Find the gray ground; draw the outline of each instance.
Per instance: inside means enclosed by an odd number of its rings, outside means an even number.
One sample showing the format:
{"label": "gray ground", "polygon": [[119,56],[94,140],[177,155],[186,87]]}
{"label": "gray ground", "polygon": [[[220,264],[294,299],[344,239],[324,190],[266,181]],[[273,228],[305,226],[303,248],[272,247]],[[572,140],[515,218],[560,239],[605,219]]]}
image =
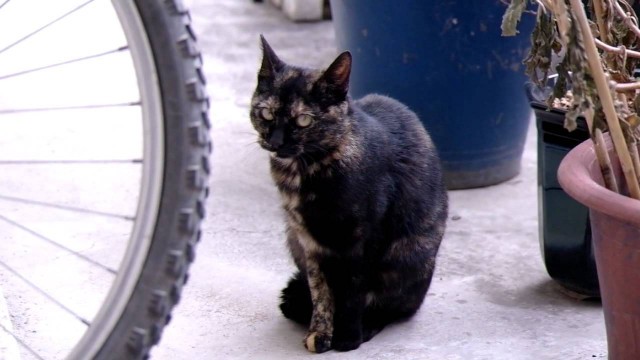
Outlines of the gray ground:
{"label": "gray ground", "polygon": [[[258,359],[304,358],[309,356],[301,343],[305,330],[285,320],[277,309],[279,291],[293,270],[283,242],[283,229],[277,194],[268,176],[267,155],[254,143],[255,137],[247,118],[249,99],[255,85],[255,73],[260,60],[257,35],[262,33],[285,61],[311,66],[326,67],[337,53],[331,22],[293,24],[271,6],[244,0],[226,0],[214,2],[192,1],[192,12],[205,58],[210,93],[213,100],[212,112],[214,144],[212,191],[205,231],[189,286],[161,345],[153,354],[160,359],[181,358],[218,359],[235,358]],[[549,280],[542,262],[538,240],[535,128],[531,126],[522,165],[522,173],[514,179],[498,186],[481,189],[450,192],[451,216],[459,220],[451,220],[441,249],[434,281],[422,309],[413,320],[389,328],[356,351],[345,354],[328,353],[323,358],[365,359],[581,359],[606,357],[606,346],[602,313],[599,304],[579,302],[566,296]]]}
{"label": "gray ground", "polygon": [[[294,24],[270,5],[246,0],[190,0],[193,21],[204,56],[209,93],[212,99],[213,136],[215,148],[212,160],[211,196],[208,202],[208,216],[188,285],[160,344],[151,354],[154,359],[304,359],[312,357],[301,344],[306,330],[282,318],[277,306],[279,293],[294,269],[285,247],[279,199],[268,172],[267,154],[255,144],[255,135],[248,120],[248,107],[260,58],[258,35],[263,33],[283,60],[314,67],[327,66],[336,54],[332,24],[328,22]],[[488,188],[450,192],[450,221],[440,252],[434,281],[422,309],[411,321],[389,327],[354,352],[321,354],[322,359],[563,359],[606,358],[606,342],[601,307],[597,303],[577,301],[563,293],[547,276],[541,257],[538,239],[535,128],[531,125],[520,175],[506,183]],[[30,320],[0,311],[0,323],[19,329]],[[0,358],[14,359],[18,356],[10,351],[10,340],[0,335]],[[29,212],[27,220],[49,229],[64,228],[66,224],[52,224]],[[4,309],[2,289],[9,300],[9,308],[16,306],[14,296],[1,286],[7,284],[0,275],[0,310]],[[110,239],[116,235],[113,224],[105,223],[102,233]],[[12,244],[0,248],[16,259],[17,248]],[[58,341],[51,338],[38,346],[45,352]],[[125,200],[106,196],[105,206]],[[91,243],[88,249],[99,253],[108,250]],[[69,127],[78,126],[72,118]],[[25,189],[21,182],[15,189]]]}

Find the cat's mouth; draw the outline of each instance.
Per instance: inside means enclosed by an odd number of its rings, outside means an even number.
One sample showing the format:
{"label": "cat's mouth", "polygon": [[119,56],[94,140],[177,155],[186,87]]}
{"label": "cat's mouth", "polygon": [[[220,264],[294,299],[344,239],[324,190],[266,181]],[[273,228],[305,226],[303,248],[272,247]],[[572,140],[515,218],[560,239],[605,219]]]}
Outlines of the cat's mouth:
{"label": "cat's mouth", "polygon": [[281,158],[291,158],[296,157],[299,153],[296,149],[292,148],[280,148],[272,152],[278,157]]}
{"label": "cat's mouth", "polygon": [[298,156],[300,152],[297,147],[283,146],[276,148],[265,142],[261,142],[261,147],[268,151],[273,155],[279,158],[292,158]]}

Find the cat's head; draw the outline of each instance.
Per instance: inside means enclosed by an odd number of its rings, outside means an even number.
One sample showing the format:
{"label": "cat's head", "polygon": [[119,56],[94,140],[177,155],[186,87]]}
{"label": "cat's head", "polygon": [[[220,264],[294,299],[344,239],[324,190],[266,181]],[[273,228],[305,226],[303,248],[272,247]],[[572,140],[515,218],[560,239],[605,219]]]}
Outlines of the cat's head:
{"label": "cat's head", "polygon": [[280,158],[291,158],[306,154],[327,154],[338,147],[350,127],[346,117],[349,110],[347,95],[351,65],[351,56],[349,52],[341,53],[326,70],[312,70],[289,65],[280,60],[265,39],[261,36],[263,55],[262,64],[258,74],[258,84],[252,99],[250,116],[252,124],[258,133],[258,144]]}

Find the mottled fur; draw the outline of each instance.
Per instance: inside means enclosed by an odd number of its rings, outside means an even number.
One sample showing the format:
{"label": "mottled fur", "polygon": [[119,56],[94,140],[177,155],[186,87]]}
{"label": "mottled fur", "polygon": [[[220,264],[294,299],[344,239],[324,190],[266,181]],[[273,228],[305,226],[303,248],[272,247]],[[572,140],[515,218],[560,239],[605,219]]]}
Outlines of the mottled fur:
{"label": "mottled fur", "polygon": [[370,95],[354,102],[347,95],[352,56],[344,52],[324,71],[305,69],[288,65],[281,61],[263,38],[263,61],[258,76],[258,85],[253,97],[250,118],[258,134],[259,145],[271,152],[271,175],[281,195],[287,226],[287,242],[298,270],[283,291],[281,309],[285,317],[310,326],[304,344],[311,351],[350,350],[369,340],[387,324],[412,316],[422,304],[434,271],[436,256],[445,228],[447,213],[447,197],[436,151],[427,133],[414,113],[397,101],[380,95]]}

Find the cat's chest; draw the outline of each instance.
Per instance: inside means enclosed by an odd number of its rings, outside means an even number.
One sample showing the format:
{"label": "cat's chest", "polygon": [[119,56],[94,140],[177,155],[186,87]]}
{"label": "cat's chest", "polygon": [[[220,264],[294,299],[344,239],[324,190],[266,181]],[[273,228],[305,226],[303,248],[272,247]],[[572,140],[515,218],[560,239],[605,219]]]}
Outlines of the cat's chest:
{"label": "cat's chest", "polygon": [[308,191],[304,188],[298,195],[282,194],[283,202],[288,225],[296,231],[303,248],[318,248],[340,252],[347,251],[362,239],[363,230],[370,227],[368,220],[363,214],[362,204],[346,201],[343,192],[330,193],[322,191]]}
{"label": "cat's chest", "polygon": [[352,210],[352,205],[346,198],[348,191],[345,187],[341,187],[336,179],[325,177],[321,178],[317,177],[311,180],[302,175],[298,175],[283,180],[278,187],[281,198],[283,207],[287,213],[295,219],[298,223],[306,225],[321,222],[325,225],[331,225],[339,219],[347,217]]}
{"label": "cat's chest", "polygon": [[320,169],[311,176],[307,173],[302,172],[293,164],[285,168],[278,162],[274,167],[272,162],[272,175],[280,194],[283,206],[290,225],[300,232],[308,233],[318,242],[324,245],[330,245],[331,239],[343,238],[352,236],[357,226],[357,217],[359,204],[349,200],[348,186],[345,182],[344,176],[327,169]]}

